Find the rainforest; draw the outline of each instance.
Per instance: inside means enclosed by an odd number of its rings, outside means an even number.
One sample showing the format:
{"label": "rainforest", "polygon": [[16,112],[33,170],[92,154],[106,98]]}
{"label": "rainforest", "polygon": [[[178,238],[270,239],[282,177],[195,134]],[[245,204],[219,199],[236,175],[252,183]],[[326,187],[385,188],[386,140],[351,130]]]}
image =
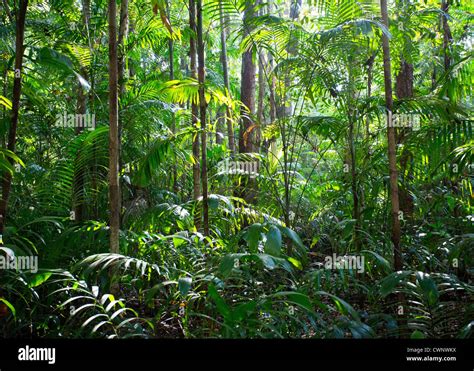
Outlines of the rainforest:
{"label": "rainforest", "polygon": [[474,271],[473,2],[464,0],[1,0],[0,17],[0,339],[258,339],[466,339],[474,337]]}

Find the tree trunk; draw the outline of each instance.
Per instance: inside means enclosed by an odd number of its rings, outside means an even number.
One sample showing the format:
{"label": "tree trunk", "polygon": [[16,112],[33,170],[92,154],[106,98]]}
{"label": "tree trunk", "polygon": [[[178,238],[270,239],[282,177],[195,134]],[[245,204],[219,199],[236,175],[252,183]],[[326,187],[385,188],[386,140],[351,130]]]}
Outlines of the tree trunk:
{"label": "tree trunk", "polygon": [[[198,118],[199,114],[198,107],[195,102],[191,102],[192,124],[193,128],[195,129],[193,137],[192,149],[193,157],[193,196],[194,200],[198,200],[201,194],[200,187],[201,186],[200,181],[200,144],[199,137]],[[195,36],[197,34],[196,23],[196,5],[194,0],[189,0],[189,20],[191,32],[190,43],[190,70],[191,78],[196,79],[197,77],[196,43]],[[201,224],[201,220],[198,216],[198,213],[194,213],[195,216],[194,221],[196,228],[199,229]]]}
{"label": "tree trunk", "polygon": [[[74,207],[75,221],[80,224],[84,219],[84,200],[84,184],[85,180],[84,178],[85,174],[83,172],[79,172],[75,168],[74,181]],[[76,109],[77,114],[83,115],[87,113],[87,103],[88,95],[79,80],[77,84],[78,95]],[[90,9],[90,0],[82,0],[82,13],[85,26],[87,39],[89,40],[89,31]],[[85,80],[89,80],[89,74],[87,68],[82,67],[80,71],[81,75]],[[83,131],[83,127],[77,126],[75,129],[77,136]],[[90,42],[88,42],[89,46]]]}
{"label": "tree trunk", "polygon": [[[168,43],[169,61],[169,76],[170,80],[174,80],[174,42],[172,38],[173,37],[169,37]],[[176,163],[173,163],[172,168],[172,175],[171,179],[173,192],[177,195],[179,190],[178,188],[177,175],[177,168]],[[176,132],[176,118],[173,110],[172,115],[171,130],[174,135]],[[171,19],[170,8],[170,3],[168,0],[167,5],[167,13],[168,19]]]}
{"label": "tree trunk", "polygon": [[[222,6],[221,1],[219,4],[221,35],[221,60],[223,72],[224,85],[228,95],[231,96],[230,87],[229,75],[228,68],[228,62],[226,42],[226,31]],[[235,153],[235,138],[230,108],[226,106],[226,119],[228,138],[228,145],[232,155],[236,154]]]}
{"label": "tree trunk", "polygon": [[[390,48],[388,36],[383,34],[382,40],[384,71],[384,76],[385,94],[387,113],[387,126],[388,148],[389,169],[390,177],[390,190],[392,222],[392,233],[391,237],[394,248],[394,267],[396,271],[403,270],[400,242],[400,235],[401,233],[399,215],[398,175],[397,168],[395,130],[391,122],[391,113],[393,109],[392,83],[391,72]],[[388,28],[389,26],[387,4],[387,0],[381,0],[381,13],[383,24]]]}
{"label": "tree trunk", "polygon": [[359,231],[361,223],[361,219],[360,206],[358,185],[357,172],[356,165],[357,167],[355,145],[354,130],[355,120],[351,111],[349,118],[349,129],[348,138],[349,150],[349,154],[351,173],[351,190],[353,198],[353,218],[355,221],[353,235],[353,243],[355,251],[359,251],[360,242],[359,239]]}
{"label": "tree trunk", "polygon": [[[15,151],[16,141],[16,136],[20,106],[22,70],[24,49],[24,36],[26,15],[28,4],[28,0],[19,0],[19,7],[16,18],[16,30],[15,53],[15,65],[12,102],[11,125],[9,131],[8,138],[7,149],[13,152]],[[0,241],[4,231],[7,215],[7,207],[11,188],[12,174],[6,171],[3,178],[2,197],[0,204]]]}
{"label": "tree trunk", "polygon": [[[128,0],[121,0],[120,15],[120,19],[118,39],[118,48],[119,52],[118,57],[118,78],[119,90],[121,96],[125,93],[125,72],[126,56],[126,52],[124,43],[128,35],[129,21]],[[120,126],[120,135],[121,133],[121,125]]]}
{"label": "tree trunk", "polygon": [[261,52],[259,52],[259,56],[258,61],[259,59],[258,70],[258,93],[257,116],[257,120],[258,126],[256,130],[256,142],[257,152],[260,152],[261,138],[262,127],[264,126],[264,110],[265,88],[265,69],[264,54]]}
{"label": "tree trunk", "polygon": [[[408,217],[412,216],[414,211],[414,203],[413,198],[408,190],[408,183],[413,176],[411,168],[405,177],[406,171],[409,161],[412,155],[405,147],[400,157],[401,179],[401,186],[399,192],[400,206],[400,210]],[[401,68],[399,73],[396,78],[396,94],[398,99],[411,98],[413,97],[413,65],[405,61],[402,56]],[[399,128],[397,139],[397,144],[404,144],[409,128]]]}
{"label": "tree trunk", "polygon": [[[241,101],[249,110],[242,109],[241,129],[239,135],[239,153],[246,153],[253,152],[254,148],[254,140],[253,122],[250,116],[255,113],[255,99],[256,77],[256,67],[252,57],[252,50],[247,50],[242,55],[241,80]],[[250,1],[247,1],[244,17],[244,27],[243,38],[247,37],[250,33],[249,27],[249,21],[252,19],[254,11],[254,7]]]}
{"label": "tree trunk", "polygon": [[224,133],[223,135],[226,119],[226,115],[227,107],[223,106],[218,109],[217,108],[216,117],[216,137],[215,135],[216,144],[221,145],[223,144],[223,139]]}
{"label": "tree trunk", "polygon": [[116,0],[109,0],[108,4],[109,56],[109,191],[110,213],[110,253],[119,253],[120,204],[119,171],[119,142],[118,107],[118,66],[117,43],[116,6]]}
{"label": "tree trunk", "polygon": [[[74,204],[75,220],[77,223],[81,223],[84,217],[84,178],[85,174],[79,169],[75,167],[74,172]],[[77,114],[84,115],[87,111],[87,97],[80,82],[78,82],[77,91],[78,95],[76,109]],[[87,80],[88,78],[86,69],[82,67],[81,71],[81,75]],[[83,127],[77,126],[75,129],[76,135],[80,135],[83,130]]]}
{"label": "tree trunk", "polygon": [[[254,124],[252,117],[255,112],[256,67],[252,57],[252,50],[247,50],[242,55],[241,80],[241,100],[245,107],[241,111],[241,117],[239,135],[239,153],[250,153],[255,151],[255,135]],[[249,177],[242,183],[242,189],[236,193],[248,203],[255,203],[256,199],[256,180]],[[247,1],[244,16],[244,27],[243,38],[247,37],[250,33],[250,21],[254,15],[254,6],[251,1]]]}
{"label": "tree trunk", "polygon": [[441,0],[441,10],[446,14],[442,14],[443,37],[444,62],[444,67],[446,72],[448,70],[451,64],[451,59],[449,50],[449,46],[452,42],[452,36],[448,22],[447,16],[449,11],[449,0]]}
{"label": "tree trunk", "polygon": [[[120,12],[119,29],[117,46],[118,52],[118,59],[117,63],[118,75],[118,93],[121,98],[124,95],[126,90],[126,82],[127,78],[125,74],[126,57],[125,42],[128,36],[129,24],[129,4],[128,0],[121,0]],[[123,128],[123,118],[119,114],[118,119],[118,145],[119,147],[118,152],[119,158],[118,162],[119,174],[122,170],[123,164],[121,147]],[[121,205],[125,201],[122,199],[123,195],[121,192]],[[120,226],[122,221],[120,217]]]}
{"label": "tree trunk", "polygon": [[202,0],[197,0],[197,27],[198,49],[197,48],[198,56],[198,70],[199,92],[200,117],[201,129],[201,171],[202,193],[203,227],[205,236],[209,236],[209,222],[208,199],[208,189],[207,166],[207,149],[206,145],[207,141],[206,118],[206,113],[207,105],[205,97],[205,57],[203,33],[202,4]]}

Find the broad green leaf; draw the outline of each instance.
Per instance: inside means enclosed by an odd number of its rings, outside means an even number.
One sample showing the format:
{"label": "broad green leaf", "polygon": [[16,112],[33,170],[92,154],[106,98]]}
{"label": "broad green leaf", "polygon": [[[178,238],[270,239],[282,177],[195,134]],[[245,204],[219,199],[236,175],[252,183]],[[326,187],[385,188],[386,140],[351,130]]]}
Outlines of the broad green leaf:
{"label": "broad green leaf", "polygon": [[257,252],[258,244],[261,238],[261,234],[262,226],[260,223],[255,223],[250,226],[247,230],[245,237],[249,247],[250,251],[255,252]]}
{"label": "broad green leaf", "polygon": [[228,254],[222,258],[220,263],[219,266],[219,272],[225,277],[229,275],[233,268],[235,268],[236,262],[237,260],[239,265],[240,263],[240,258],[246,255],[247,254]]}
{"label": "broad green leaf", "polygon": [[275,256],[280,256],[281,252],[282,242],[282,238],[281,233],[278,227],[272,225],[266,235],[267,239],[264,248],[265,253]]}
{"label": "broad green leaf", "polygon": [[52,272],[42,272],[44,273],[40,273],[36,274],[29,280],[28,287],[33,288],[31,287],[36,287],[40,285],[48,280],[52,274]]}
{"label": "broad green leaf", "polygon": [[290,229],[286,227],[280,227],[281,231],[297,246],[300,248],[305,248],[304,244],[303,243],[297,233],[291,229]]}

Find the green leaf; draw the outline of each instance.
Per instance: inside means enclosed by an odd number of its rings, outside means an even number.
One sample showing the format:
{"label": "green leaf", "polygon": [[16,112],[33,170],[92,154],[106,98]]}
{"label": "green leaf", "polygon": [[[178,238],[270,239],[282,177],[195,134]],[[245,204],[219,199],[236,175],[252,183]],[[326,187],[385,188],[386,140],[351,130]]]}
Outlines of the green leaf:
{"label": "green leaf", "polygon": [[186,239],[185,238],[175,237],[173,239],[173,244],[175,248],[177,248],[185,242],[186,242]]}
{"label": "green leaf", "polygon": [[192,283],[192,278],[190,277],[180,277],[178,281],[178,288],[181,294],[184,296],[188,293],[191,287]]}
{"label": "green leaf", "polygon": [[147,303],[151,301],[153,299],[157,292],[158,292],[163,288],[169,285],[174,285],[179,283],[177,281],[173,281],[169,280],[171,281],[165,281],[154,286],[150,289],[147,291],[145,300]]}
{"label": "green leaf", "polygon": [[278,227],[272,225],[269,230],[266,236],[267,238],[264,248],[265,253],[275,256],[280,256],[281,252],[282,242],[282,238],[281,233]]}
{"label": "green leaf", "polygon": [[246,255],[247,254],[228,254],[222,258],[220,263],[219,266],[219,272],[225,277],[229,275],[232,270],[235,266],[236,259],[237,260],[238,260],[242,257]]}
{"label": "green leaf", "polygon": [[384,297],[392,293],[401,280],[408,276],[409,272],[394,272],[386,277],[381,281],[380,288],[380,292],[382,296],[383,297]]}
{"label": "green leaf", "polygon": [[7,98],[1,95],[0,96],[0,104],[7,108],[7,109],[11,110],[12,108],[12,102]]}
{"label": "green leaf", "polygon": [[209,284],[208,289],[208,294],[210,298],[214,301],[220,314],[226,319],[230,318],[232,313],[231,310],[224,300],[218,293],[214,285],[213,284]]}
{"label": "green leaf", "polygon": [[284,234],[300,248],[305,248],[304,244],[303,243],[300,238],[296,232],[286,227],[282,227],[280,228],[283,233]]}
{"label": "green leaf", "polygon": [[390,263],[382,256],[379,254],[373,251],[367,250],[362,250],[361,253],[366,254],[364,255],[369,254],[373,256],[377,262],[378,262],[385,272],[389,272],[391,269]]}
{"label": "green leaf", "polygon": [[257,256],[267,269],[273,270],[276,266],[276,263],[272,256],[265,254],[258,254],[254,255]]}
{"label": "green leaf", "polygon": [[360,319],[359,315],[350,304],[345,301],[337,296],[329,293],[325,291],[319,291],[315,294],[327,296],[331,298],[336,306],[337,309],[340,313],[345,315],[350,314],[355,320],[360,321]]}
{"label": "green leaf", "polygon": [[313,306],[311,302],[311,301],[307,295],[298,292],[290,291],[282,291],[284,292],[280,292],[267,296],[270,298],[285,297],[291,302],[309,311],[309,312],[313,312]]}
{"label": "green leaf", "polygon": [[290,262],[297,268],[300,270],[304,269],[303,268],[302,264],[299,260],[289,257],[288,260]]}
{"label": "green leaf", "polygon": [[439,297],[439,293],[436,284],[433,279],[431,279],[430,275],[422,272],[417,272],[416,274],[417,280],[423,293],[424,297],[427,301],[430,306],[434,306],[438,301]]}
{"label": "green leaf", "polygon": [[33,288],[31,287],[36,287],[40,285],[48,280],[52,274],[52,272],[43,272],[45,273],[40,273],[36,274],[29,280],[28,287]]}
{"label": "green leaf", "polygon": [[247,231],[245,237],[249,247],[252,252],[256,252],[258,247],[258,244],[261,238],[261,234],[262,226],[260,223],[255,223],[250,226]]}

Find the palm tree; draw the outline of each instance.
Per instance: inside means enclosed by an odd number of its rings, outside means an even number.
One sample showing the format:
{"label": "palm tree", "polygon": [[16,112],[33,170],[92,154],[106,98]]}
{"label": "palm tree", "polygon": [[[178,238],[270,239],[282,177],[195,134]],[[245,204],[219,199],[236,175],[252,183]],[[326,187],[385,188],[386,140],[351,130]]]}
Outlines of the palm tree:
{"label": "palm tree", "polygon": [[[388,148],[389,169],[390,179],[390,188],[392,231],[391,237],[394,248],[394,267],[396,271],[402,270],[402,257],[400,245],[400,237],[401,233],[400,222],[399,202],[398,181],[397,161],[396,154],[396,142],[395,129],[391,122],[391,113],[393,109],[392,82],[389,37],[383,32],[382,39],[384,74],[385,95],[387,114],[387,126]],[[381,11],[382,21],[388,30],[389,25],[387,5],[387,0],[381,0]]]}
{"label": "palm tree", "polygon": [[197,50],[198,58],[198,71],[199,93],[200,118],[201,130],[201,168],[202,196],[203,223],[204,235],[209,235],[209,222],[208,187],[207,164],[207,142],[206,115],[207,105],[205,95],[205,56],[203,32],[202,0],[197,0],[196,4],[197,10],[197,30],[198,46]]}
{"label": "palm tree", "polygon": [[[191,115],[192,125],[195,130],[193,137],[192,149],[193,159],[193,199],[196,200],[200,197],[201,193],[200,186],[200,160],[199,162],[200,154],[200,141],[198,133],[198,107],[193,99],[191,102]],[[195,0],[189,0],[189,22],[191,31],[189,52],[190,56],[190,68],[191,78],[196,79],[197,77],[196,41],[195,36],[197,34],[196,21],[196,5]],[[200,220],[196,216],[195,221],[196,227],[199,228],[200,224]]]}
{"label": "palm tree", "polygon": [[[222,4],[222,0],[219,3],[219,19],[220,23],[221,53],[221,59],[223,74],[224,85],[226,90],[229,95],[230,93],[230,87],[228,65],[228,61],[226,41],[226,29],[224,19],[224,13]],[[227,105],[226,110],[226,118],[228,138],[228,145],[230,150],[232,154],[235,154],[235,141],[233,125],[231,117],[231,110]]]}
{"label": "palm tree", "polygon": [[118,110],[118,66],[117,43],[116,8],[116,0],[109,0],[108,4],[109,38],[109,194],[110,216],[110,251],[113,253],[119,253],[120,207],[119,166],[119,145]]}

